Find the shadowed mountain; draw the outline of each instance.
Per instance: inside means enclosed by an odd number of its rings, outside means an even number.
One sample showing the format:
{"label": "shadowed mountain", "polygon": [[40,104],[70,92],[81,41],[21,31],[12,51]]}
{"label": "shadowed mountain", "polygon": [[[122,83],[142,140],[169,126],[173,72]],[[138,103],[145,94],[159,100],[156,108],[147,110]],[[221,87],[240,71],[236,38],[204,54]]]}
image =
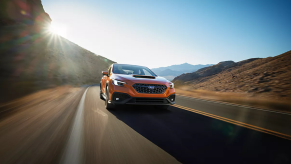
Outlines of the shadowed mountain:
{"label": "shadowed mountain", "polygon": [[[60,36],[48,32],[48,28],[50,24],[51,20],[48,14],[44,10],[40,0],[21,0],[9,1],[1,1],[0,18],[1,25],[0,28],[0,52],[1,56],[0,65],[0,89],[2,93],[0,97],[0,102],[7,101],[41,89],[63,85],[74,85],[79,86],[85,84],[99,83],[101,76],[101,71],[106,69],[114,62],[101,56],[95,54],[79,46]],[[3,10],[10,7],[12,10]]]}
{"label": "shadowed mountain", "polygon": [[193,65],[186,63],[184,63],[184,64],[168,66],[169,67],[164,67],[154,68],[152,69],[157,75],[162,76],[170,80],[174,79],[175,77],[184,73],[188,73],[197,71],[199,69],[210,66],[213,64],[199,65]]}

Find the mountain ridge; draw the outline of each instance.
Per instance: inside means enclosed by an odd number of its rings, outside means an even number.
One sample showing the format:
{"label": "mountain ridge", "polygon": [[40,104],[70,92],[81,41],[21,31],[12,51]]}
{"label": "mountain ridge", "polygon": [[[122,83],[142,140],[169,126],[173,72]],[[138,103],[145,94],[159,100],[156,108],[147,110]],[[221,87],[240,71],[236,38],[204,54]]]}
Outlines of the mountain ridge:
{"label": "mountain ridge", "polygon": [[162,76],[168,79],[168,80],[172,80],[175,77],[184,73],[194,72],[195,71],[201,68],[208,67],[206,66],[210,66],[213,64],[204,64],[206,65],[200,64],[196,65],[192,65],[188,63],[182,63],[184,64],[171,65],[171,66],[155,68],[152,69],[157,75]]}
{"label": "mountain ridge", "polygon": [[173,82],[175,82],[176,86],[190,86],[192,89],[207,90],[211,91],[228,92],[247,93],[253,95],[264,97],[271,97],[277,99],[291,99],[291,93],[291,50],[282,54],[278,55],[274,57],[260,58],[254,58],[248,59],[238,62],[221,62],[215,65],[208,67],[203,68],[195,72],[191,73],[183,74],[173,79]]}

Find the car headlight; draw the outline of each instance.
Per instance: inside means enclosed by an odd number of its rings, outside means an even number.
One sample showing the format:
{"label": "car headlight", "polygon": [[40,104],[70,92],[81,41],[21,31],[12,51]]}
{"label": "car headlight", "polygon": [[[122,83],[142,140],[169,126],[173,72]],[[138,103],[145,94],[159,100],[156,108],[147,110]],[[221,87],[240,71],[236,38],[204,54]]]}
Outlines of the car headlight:
{"label": "car headlight", "polygon": [[124,86],[125,83],[126,85],[126,82],[121,81],[114,79],[111,80],[114,85],[120,86]]}
{"label": "car headlight", "polygon": [[171,82],[170,85],[170,89],[173,89],[174,87],[174,83]]}

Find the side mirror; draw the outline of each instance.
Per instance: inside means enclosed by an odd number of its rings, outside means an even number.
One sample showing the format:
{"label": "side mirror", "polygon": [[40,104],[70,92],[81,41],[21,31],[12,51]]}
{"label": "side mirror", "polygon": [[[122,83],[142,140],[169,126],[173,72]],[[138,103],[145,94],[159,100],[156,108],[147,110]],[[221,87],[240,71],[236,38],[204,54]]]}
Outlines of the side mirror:
{"label": "side mirror", "polygon": [[102,71],[102,74],[108,76],[108,72],[106,71]]}

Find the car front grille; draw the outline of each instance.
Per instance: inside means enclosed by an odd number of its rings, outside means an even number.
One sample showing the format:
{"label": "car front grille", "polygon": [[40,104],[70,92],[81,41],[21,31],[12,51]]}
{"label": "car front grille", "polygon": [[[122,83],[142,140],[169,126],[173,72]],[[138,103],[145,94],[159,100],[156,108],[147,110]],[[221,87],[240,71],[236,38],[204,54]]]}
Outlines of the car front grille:
{"label": "car front grille", "polygon": [[155,94],[161,94],[165,92],[167,88],[167,86],[158,84],[141,84],[137,83],[133,85],[133,88],[139,93]]}

